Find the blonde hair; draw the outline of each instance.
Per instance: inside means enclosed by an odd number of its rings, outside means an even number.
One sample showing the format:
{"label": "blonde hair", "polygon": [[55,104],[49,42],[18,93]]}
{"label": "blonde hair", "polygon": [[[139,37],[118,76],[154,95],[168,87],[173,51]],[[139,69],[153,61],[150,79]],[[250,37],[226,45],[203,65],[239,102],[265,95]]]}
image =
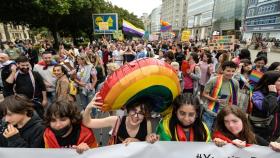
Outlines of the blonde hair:
{"label": "blonde hair", "polygon": [[107,68],[114,72],[115,71],[120,68],[120,67],[121,66],[116,63],[108,63],[107,66]]}
{"label": "blonde hair", "polygon": [[173,67],[178,67],[179,69],[179,63],[177,62],[171,62],[170,66],[171,65]]}

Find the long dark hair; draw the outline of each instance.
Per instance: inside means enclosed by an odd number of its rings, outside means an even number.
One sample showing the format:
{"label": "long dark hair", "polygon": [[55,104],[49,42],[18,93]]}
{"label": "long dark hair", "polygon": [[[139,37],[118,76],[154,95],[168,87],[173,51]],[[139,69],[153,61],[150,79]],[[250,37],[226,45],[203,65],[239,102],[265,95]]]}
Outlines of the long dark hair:
{"label": "long dark hair", "polygon": [[202,122],[201,116],[202,110],[202,108],[197,97],[196,97],[191,94],[179,94],[181,95],[177,96],[173,102],[173,107],[172,116],[170,120],[169,127],[173,141],[176,141],[176,135],[175,130],[176,126],[179,122],[179,121],[176,114],[178,110],[181,106],[192,106],[195,108],[196,112],[196,118],[193,124],[194,134],[194,141],[204,141],[204,143],[207,139],[207,132]]}
{"label": "long dark hair", "polygon": [[[237,139],[239,139],[243,141],[246,141],[246,143],[252,144],[256,143],[255,135],[251,129],[250,125],[245,113],[238,107],[236,106],[226,106],[219,112],[216,119],[215,130],[220,132],[225,136],[232,140]],[[224,122],[224,118],[230,114],[232,114],[241,119],[243,126],[243,128],[238,137],[231,133],[226,127]]]}
{"label": "long dark hair", "polygon": [[267,71],[262,77],[256,85],[255,87],[255,91],[260,91],[265,95],[267,95],[269,92],[268,85],[274,85],[276,81],[277,81],[280,76],[280,72],[278,71]]}

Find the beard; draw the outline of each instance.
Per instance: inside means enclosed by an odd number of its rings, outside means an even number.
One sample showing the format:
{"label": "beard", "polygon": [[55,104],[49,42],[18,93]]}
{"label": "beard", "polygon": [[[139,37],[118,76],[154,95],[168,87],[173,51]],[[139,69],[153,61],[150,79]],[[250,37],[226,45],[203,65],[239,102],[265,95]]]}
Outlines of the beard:
{"label": "beard", "polygon": [[20,68],[20,71],[23,73],[27,74],[29,72],[29,68]]}

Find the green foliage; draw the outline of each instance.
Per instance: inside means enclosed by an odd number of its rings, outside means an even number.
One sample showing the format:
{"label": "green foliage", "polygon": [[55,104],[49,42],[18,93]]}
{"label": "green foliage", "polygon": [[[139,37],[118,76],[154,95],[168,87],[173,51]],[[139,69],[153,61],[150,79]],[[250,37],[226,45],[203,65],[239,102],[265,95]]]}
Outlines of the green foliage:
{"label": "green foliage", "polygon": [[57,32],[64,34],[71,35],[74,37],[77,37],[84,34],[84,33],[90,37],[93,31],[92,13],[118,13],[119,21],[119,26],[122,26],[122,19],[127,20],[136,26],[144,29],[142,21],[133,14],[122,8],[115,6],[108,2],[105,2],[105,0],[0,0],[0,21],[6,23],[12,23],[16,24],[27,25],[32,28],[36,28],[45,27],[49,29],[55,37]]}

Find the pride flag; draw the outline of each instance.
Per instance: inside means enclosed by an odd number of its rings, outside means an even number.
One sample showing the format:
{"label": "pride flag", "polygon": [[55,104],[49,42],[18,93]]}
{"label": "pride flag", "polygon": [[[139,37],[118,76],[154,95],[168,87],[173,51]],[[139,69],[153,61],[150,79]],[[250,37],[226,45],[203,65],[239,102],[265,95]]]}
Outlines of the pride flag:
{"label": "pride flag", "polygon": [[252,70],[252,71],[249,77],[249,80],[254,82],[257,83],[258,83],[258,82],[263,75],[263,73],[259,71],[255,70]]}
{"label": "pride flag", "polygon": [[145,33],[146,32],[142,29],[138,28],[129,22],[125,20],[123,20],[123,25],[122,23],[123,31],[127,33],[128,33],[142,37]]}
{"label": "pride flag", "polygon": [[172,24],[171,26],[168,22],[161,20],[160,19],[161,27],[160,31],[162,32],[165,32],[171,30],[172,30]]}

